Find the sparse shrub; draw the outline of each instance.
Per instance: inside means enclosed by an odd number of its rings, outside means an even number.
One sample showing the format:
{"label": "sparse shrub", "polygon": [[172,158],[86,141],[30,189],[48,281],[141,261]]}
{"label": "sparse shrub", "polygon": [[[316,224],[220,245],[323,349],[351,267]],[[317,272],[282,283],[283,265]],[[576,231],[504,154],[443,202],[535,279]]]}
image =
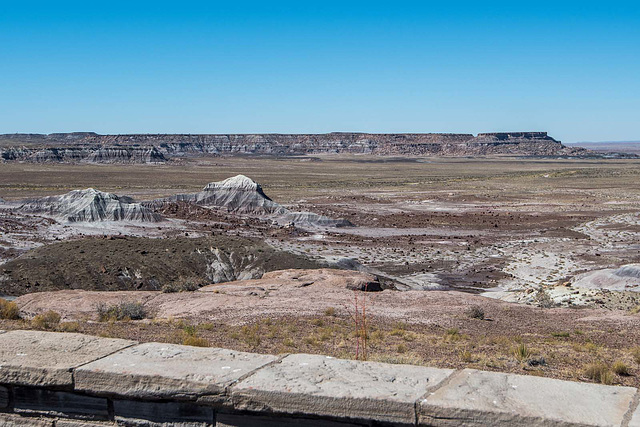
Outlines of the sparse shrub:
{"label": "sparse shrub", "polygon": [[585,371],[585,376],[590,379],[597,382],[604,384],[613,384],[613,375],[611,371],[607,365],[603,362],[599,362],[588,365]]}
{"label": "sparse shrub", "polygon": [[640,347],[636,347],[631,350],[631,353],[634,360],[637,364],[640,364]]}
{"label": "sparse shrub", "polygon": [[393,336],[397,336],[401,337],[405,335],[407,330],[396,327],[395,327],[388,333]]}
{"label": "sparse shrub", "polygon": [[48,330],[53,330],[59,325],[61,318],[60,314],[54,311],[50,310],[43,314],[38,315],[33,318],[31,322],[32,326],[37,329]]}
{"label": "sparse shrub", "polygon": [[148,315],[142,303],[138,302],[122,302],[118,304],[107,306],[106,304],[100,303],[96,305],[96,309],[98,316],[98,320],[101,322],[109,321],[132,320],[139,320],[143,319]]}
{"label": "sparse shrub", "polygon": [[397,352],[400,353],[405,353],[407,350],[407,348],[405,344],[399,344],[396,349]]}
{"label": "sparse shrub", "polygon": [[462,335],[460,333],[458,328],[450,328],[446,330],[445,335],[445,340],[448,341],[457,341],[461,339],[462,339]]}
{"label": "sparse shrub", "polygon": [[290,338],[286,338],[283,340],[283,344],[288,347],[295,347],[295,342]]}
{"label": "sparse shrub", "polygon": [[199,337],[190,335],[186,335],[183,340],[182,343],[184,345],[202,347],[209,347],[209,343],[206,339]]}
{"label": "sparse shrub", "polygon": [[523,342],[513,349],[513,354],[516,359],[519,363],[523,363],[527,361],[531,355],[530,351],[524,342]]}
{"label": "sparse shrub", "polygon": [[384,332],[381,330],[376,330],[371,333],[371,340],[374,341],[382,341],[384,338]]}
{"label": "sparse shrub", "polygon": [[196,327],[196,326],[186,324],[188,325],[183,326],[183,330],[186,335],[189,336],[195,337],[197,332]]}
{"label": "sparse shrub", "polygon": [[410,331],[408,331],[403,335],[402,339],[409,342],[414,341],[415,341],[418,336],[418,335]]}
{"label": "sparse shrub", "polygon": [[215,329],[215,325],[212,323],[204,323],[199,325],[199,328],[206,331],[211,331]]}
{"label": "sparse shrub", "polygon": [[75,322],[64,322],[60,323],[57,329],[62,332],[77,332],[81,329],[79,323],[74,321]]}
{"label": "sparse shrub", "polygon": [[259,325],[255,325],[251,326],[246,325],[242,327],[241,332],[242,336],[242,340],[247,344],[253,347],[258,347],[261,343],[261,338],[260,334]]}
{"label": "sparse shrub", "polygon": [[535,300],[540,307],[543,308],[552,308],[556,306],[556,304],[551,297],[544,289],[540,288],[537,292],[535,296]]}
{"label": "sparse shrub", "polygon": [[335,316],[336,312],[335,308],[333,307],[329,307],[324,310],[324,315],[327,316]]}
{"label": "sparse shrub", "polygon": [[473,305],[467,309],[465,313],[468,318],[475,319],[484,320],[485,316],[485,312],[484,312],[483,308],[477,305]]}
{"label": "sparse shrub", "polygon": [[311,324],[318,327],[322,327],[324,324],[324,323],[322,319],[313,319],[311,323],[313,323]]}
{"label": "sparse shrub", "polygon": [[15,320],[20,318],[19,312],[19,308],[15,302],[10,302],[4,299],[0,298],[0,319]]}
{"label": "sparse shrub", "polygon": [[197,281],[196,279],[190,278],[181,278],[175,281],[165,284],[161,289],[163,293],[189,292],[195,291],[205,284]]}
{"label": "sparse shrub", "polygon": [[570,333],[565,331],[561,331],[563,332],[553,332],[550,334],[554,337],[559,338],[566,338],[570,336]]}
{"label": "sparse shrub", "polygon": [[613,366],[613,370],[617,375],[624,376],[629,376],[630,374],[628,366],[623,362],[621,361],[616,361]]}
{"label": "sparse shrub", "polygon": [[466,350],[465,350],[461,352],[460,353],[460,360],[465,363],[469,363],[473,361],[473,357],[470,351]]}
{"label": "sparse shrub", "polygon": [[370,358],[373,361],[394,364],[399,364],[420,365],[424,364],[424,360],[417,354],[412,352],[408,353],[402,353],[404,354],[396,355],[383,354],[381,355],[377,354]]}

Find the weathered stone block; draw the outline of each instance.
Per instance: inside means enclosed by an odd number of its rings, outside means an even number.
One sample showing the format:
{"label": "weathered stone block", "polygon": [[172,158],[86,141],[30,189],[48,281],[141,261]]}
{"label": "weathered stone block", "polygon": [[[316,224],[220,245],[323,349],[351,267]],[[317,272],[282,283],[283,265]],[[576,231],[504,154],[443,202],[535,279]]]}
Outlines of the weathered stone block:
{"label": "weathered stone block", "polygon": [[43,389],[27,387],[15,387],[13,391],[14,399],[14,412],[19,413],[38,414],[67,417],[74,417],[88,419],[108,419],[109,414],[107,400],[108,399],[81,395],[73,393],[47,390]]}
{"label": "weathered stone block", "polygon": [[[640,427],[640,405],[635,408],[635,410],[632,415],[631,419],[628,425],[628,427]],[[640,390],[638,391],[639,395],[636,396],[636,399],[640,399],[640,394]]]}
{"label": "weathered stone block", "polygon": [[28,426],[33,427],[53,427],[53,420],[35,417],[26,417],[14,414],[0,413],[0,427],[24,427]]}
{"label": "weathered stone block", "polygon": [[271,417],[254,414],[216,414],[216,427],[285,427],[289,426],[294,427],[358,427],[358,425],[347,423],[336,422],[324,420],[318,420],[299,418]]}
{"label": "weathered stone block", "polygon": [[484,426],[488,425],[497,426],[525,425],[530,426],[575,426],[580,425],[603,426],[619,426],[636,390],[632,388],[563,381],[546,378],[465,369],[451,377],[446,385],[432,393],[418,405],[419,425],[440,426]]}
{"label": "weathered stone block", "polygon": [[126,340],[101,338],[79,334],[43,332],[39,331],[24,331],[10,331],[0,335],[0,383],[32,386],[71,386],[73,382],[72,375],[73,368],[92,361],[134,344],[135,342]]}
{"label": "weathered stone block", "polygon": [[116,422],[138,424],[159,423],[178,424],[181,426],[202,426],[213,425],[214,421],[214,413],[213,408],[209,407],[201,406],[186,402],[151,402],[135,401],[115,400],[113,403]]}
{"label": "weathered stone block", "polygon": [[106,427],[115,426],[116,424],[115,422],[105,421],[87,421],[83,420],[63,419],[56,419],[55,423],[55,427]]}
{"label": "weathered stone block", "polygon": [[275,356],[247,353],[215,348],[204,348],[169,344],[145,343],[122,351],[84,366],[75,371],[75,388],[86,392],[141,398],[194,399],[198,396],[222,393],[226,387],[235,382],[243,376],[277,359]]}
{"label": "weathered stone block", "polygon": [[5,387],[0,386],[0,409],[3,409],[8,408],[9,402],[9,390]]}
{"label": "weathered stone block", "polygon": [[452,370],[413,366],[343,360],[317,355],[296,354],[285,357],[281,362],[264,368],[232,387],[232,400],[236,408],[250,410],[265,410],[279,413],[304,414],[311,416],[327,416],[331,417],[375,420],[398,423],[415,423],[415,402],[429,390],[452,374]]}

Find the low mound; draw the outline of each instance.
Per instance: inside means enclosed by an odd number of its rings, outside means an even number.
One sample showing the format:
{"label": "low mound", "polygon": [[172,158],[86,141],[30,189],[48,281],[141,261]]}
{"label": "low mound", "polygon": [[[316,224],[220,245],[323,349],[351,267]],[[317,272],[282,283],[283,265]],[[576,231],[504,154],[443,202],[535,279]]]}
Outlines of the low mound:
{"label": "low mound", "polygon": [[183,202],[190,203],[209,208],[223,209],[228,212],[263,217],[269,217],[277,222],[312,226],[333,227],[354,226],[346,219],[335,219],[309,212],[292,212],[268,197],[264,192],[260,184],[243,175],[239,175],[217,182],[212,182],[206,185],[200,193],[182,194],[155,200],[145,205],[158,209],[172,203]]}
{"label": "low mound", "polygon": [[266,272],[260,279],[240,281],[209,285],[199,289],[200,292],[218,292],[222,289],[228,294],[234,294],[234,289],[246,293],[248,289],[257,289],[264,293],[268,291],[272,292],[281,288],[303,288],[309,286],[320,287],[324,286],[372,292],[382,291],[382,287],[377,277],[371,274],[361,272],[330,269],[291,269]]}
{"label": "low mound", "polygon": [[[195,292],[165,293],[148,291],[110,292],[68,290],[27,294],[16,299],[22,316],[29,318],[50,310],[58,312],[66,319],[95,318],[97,314],[96,307],[101,304],[108,306],[118,305],[126,302],[143,304],[146,311],[160,318],[177,317],[209,318],[213,315],[235,318],[246,317],[250,319],[267,312],[273,315],[284,315],[292,313],[321,313],[329,307],[341,309],[351,306],[354,296],[353,291],[382,291],[381,287],[376,276],[361,272],[323,268],[321,269],[290,269],[265,273],[261,279],[235,281],[206,286]],[[379,296],[383,292],[373,292]],[[387,307],[389,302],[380,307]]]}
{"label": "low mound", "polygon": [[70,222],[120,221],[155,222],[161,221],[162,217],[148,208],[136,202],[131,198],[89,188],[84,190],[75,190],[63,195],[46,197],[26,200],[16,208],[22,212],[35,213],[48,215],[60,220]]}
{"label": "low mound", "polygon": [[583,274],[577,277],[572,286],[579,288],[598,289],[606,289],[614,291],[633,291],[640,292],[640,264],[627,264],[615,269],[603,269]]}
{"label": "low mound", "polygon": [[200,238],[185,237],[160,239],[132,237],[114,238],[94,238],[50,244],[30,251],[0,267],[0,294],[19,295],[34,292],[67,289],[106,290],[160,290],[166,286],[179,287],[186,282],[190,286],[238,280],[259,278],[267,271],[295,268],[312,268],[327,267],[325,263],[271,248],[260,240],[227,236],[212,236]]}
{"label": "low mound", "polygon": [[243,175],[239,175],[217,182],[212,182],[206,185],[203,190],[197,193],[185,194],[180,194],[151,202],[151,206],[161,206],[164,204],[174,202],[186,202],[209,208],[219,208],[234,213],[259,215],[270,214],[281,214],[286,212],[285,208],[270,199],[263,191],[261,186],[249,178]]}

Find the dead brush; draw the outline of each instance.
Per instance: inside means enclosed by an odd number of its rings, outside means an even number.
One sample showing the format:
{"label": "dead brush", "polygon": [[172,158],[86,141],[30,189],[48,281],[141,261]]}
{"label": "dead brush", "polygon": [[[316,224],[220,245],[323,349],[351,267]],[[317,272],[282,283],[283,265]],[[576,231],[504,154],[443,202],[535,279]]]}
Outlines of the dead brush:
{"label": "dead brush", "polygon": [[44,330],[53,330],[57,328],[60,323],[61,317],[59,313],[50,310],[42,314],[36,316],[31,320],[31,324],[34,328]]}
{"label": "dead brush", "polygon": [[593,363],[587,366],[584,373],[587,378],[599,383],[609,385],[613,383],[613,374],[608,365],[602,362],[596,362],[598,363]]}
{"label": "dead brush", "polygon": [[19,309],[16,303],[8,301],[4,299],[0,298],[0,319],[12,320],[16,320],[20,319]]}
{"label": "dead brush", "polygon": [[344,307],[353,322],[355,339],[355,359],[367,361],[368,357],[368,341],[370,334],[369,328],[370,328],[367,316],[367,306],[368,302],[367,297],[367,284],[362,291],[358,290],[353,290],[353,298],[351,307],[345,304]]}
{"label": "dead brush", "polygon": [[105,303],[100,303],[95,306],[99,322],[129,320],[140,320],[146,318],[148,314],[144,306],[141,302],[120,302],[122,303],[107,306]]}

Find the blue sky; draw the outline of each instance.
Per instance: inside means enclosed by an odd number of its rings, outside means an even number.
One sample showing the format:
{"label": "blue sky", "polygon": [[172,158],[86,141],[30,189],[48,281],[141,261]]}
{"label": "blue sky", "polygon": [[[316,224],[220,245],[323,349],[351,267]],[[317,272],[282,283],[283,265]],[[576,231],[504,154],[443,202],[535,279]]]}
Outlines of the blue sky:
{"label": "blue sky", "polygon": [[564,141],[640,139],[640,2],[511,1],[507,2],[307,1],[146,2],[96,1],[0,1],[0,133],[86,131],[105,133],[205,133],[362,131],[367,132],[460,132],[469,133],[518,130],[544,130]]}

